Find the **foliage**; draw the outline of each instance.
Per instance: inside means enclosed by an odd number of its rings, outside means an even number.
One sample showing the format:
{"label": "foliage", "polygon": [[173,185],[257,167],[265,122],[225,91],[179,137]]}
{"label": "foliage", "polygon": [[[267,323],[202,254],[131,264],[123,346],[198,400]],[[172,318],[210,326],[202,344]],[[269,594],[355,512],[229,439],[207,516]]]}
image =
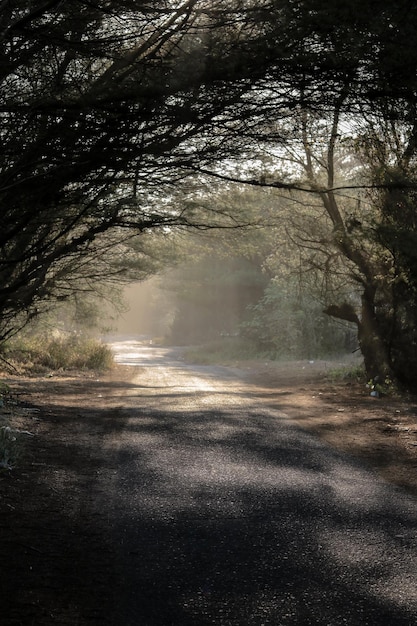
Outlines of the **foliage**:
{"label": "foliage", "polygon": [[371,396],[376,397],[387,395],[391,396],[398,391],[397,387],[394,382],[391,378],[387,377],[383,380],[380,380],[379,377],[375,377],[367,382],[366,387],[371,390]]}
{"label": "foliage", "polygon": [[[415,189],[407,187],[417,181],[417,155],[411,145],[414,140],[411,135],[401,141],[398,136],[401,132],[398,124],[391,126],[391,139],[396,141],[395,149],[385,147],[383,153],[374,154],[372,166],[374,180],[395,185],[390,189],[380,189],[372,194],[372,202],[375,209],[373,227],[369,237],[374,244],[382,251],[381,256],[385,259],[378,277],[378,291],[375,310],[385,342],[390,368],[387,375],[408,386],[416,385],[414,373],[417,363],[417,245],[416,229],[417,223],[416,203],[417,197]],[[389,155],[389,166],[387,162],[387,151]]]}
{"label": "foliage", "polygon": [[0,425],[0,469],[11,469],[16,463],[22,452],[22,441],[20,436],[19,438],[19,431],[14,430],[8,425]]}
{"label": "foliage", "polygon": [[[185,228],[236,228],[241,220],[222,206],[209,205],[198,187],[212,178],[274,188],[295,208],[286,230],[299,246],[303,266],[321,287],[328,314],[356,325],[368,375],[394,376],[409,385],[417,384],[413,373],[417,364],[416,261],[412,228],[415,220],[417,64],[417,7],[406,0],[386,4],[368,0],[329,4],[323,0],[161,0],[138,3],[131,0],[75,2],[34,0],[4,1],[0,16],[1,144],[0,199],[2,226],[0,237],[0,340],[9,336],[53,302],[66,300],[75,290],[92,291],[103,278],[120,283],[138,275],[142,277],[159,268],[155,242]],[[302,322],[289,330],[292,345]]]}
{"label": "foliage", "polygon": [[363,363],[359,364],[351,365],[331,369],[327,372],[326,376],[330,381],[335,382],[365,382],[366,378],[366,373],[364,368]]}
{"label": "foliage", "polygon": [[57,333],[55,337],[50,337],[37,335],[15,338],[4,344],[3,349],[8,360],[27,371],[65,370],[78,369],[102,370],[111,369],[113,362],[113,356],[110,348],[96,339],[73,335],[62,335]]}
{"label": "foliage", "polygon": [[288,358],[314,358],[343,353],[352,348],[352,332],[348,325],[339,324],[335,323],[323,314],[322,305],[309,293],[300,294],[299,285],[289,282],[284,283],[272,280],[267,287],[263,296],[256,305],[250,307],[251,318],[240,326],[242,335],[249,338],[258,346],[258,350],[273,359]]}
{"label": "foliage", "polygon": [[[183,243],[190,257],[174,272],[168,274],[162,284],[165,294],[171,294],[171,308],[174,312],[170,335],[171,342],[186,344],[199,343],[215,345],[222,351],[230,345],[248,351],[253,359],[256,355],[271,358],[312,358],[351,350],[357,347],[351,325],[345,322],[335,322],[323,313],[322,293],[310,278],[307,265],[299,252],[299,247],[294,238],[298,226],[293,225],[293,207],[273,193],[260,190],[233,190],[215,199],[222,204],[229,202],[238,204],[249,222],[258,220],[256,227],[237,231],[231,236],[211,233],[202,237],[189,236]],[[304,217],[314,213],[310,206],[304,212]]]}
{"label": "foliage", "polygon": [[24,445],[22,434],[30,434],[25,431],[21,431],[11,426],[9,416],[12,404],[11,391],[7,383],[0,381],[0,469],[11,469],[18,461],[22,454]]}
{"label": "foliage", "polygon": [[8,384],[3,381],[0,381],[0,401],[2,406],[6,397],[7,398],[9,396],[10,392],[10,388]]}
{"label": "foliage", "polygon": [[[294,146],[289,141],[286,150],[299,178],[299,192],[287,195],[287,203],[297,203],[297,208],[288,222],[287,232],[299,250],[299,271],[310,277],[308,282],[317,284],[316,292],[327,314],[344,322],[356,326],[358,341],[369,377],[391,378],[409,387],[416,386],[415,368],[417,364],[416,268],[414,242],[416,163],[417,159],[416,124],[412,104],[402,103],[402,114],[408,108],[408,115],[397,119],[392,108],[374,106],[372,113],[364,107],[364,118],[358,121],[345,113],[348,91],[342,100],[324,115],[305,110],[299,110],[299,127],[294,132]],[[295,328],[285,329],[292,343]],[[312,201],[307,199],[308,192],[314,194]]]}
{"label": "foliage", "polygon": [[191,197],[193,165],[204,166],[226,153],[222,116],[251,86],[224,85],[237,58],[239,39],[243,41],[239,57],[242,64],[236,76],[249,75],[255,65],[244,45],[250,45],[251,27],[240,29],[239,38],[228,17],[239,10],[240,2],[229,4],[227,17],[220,9],[222,4],[193,1],[134,3],[122,0],[113,3],[77,1],[77,10],[69,2],[26,1],[18,3],[3,1],[0,18],[1,142],[0,197],[2,221],[0,240],[0,339],[9,335],[53,301],[66,299],[75,289],[90,289],[101,279],[121,281],[146,274],[155,266],[152,254],[153,231],[165,232],[177,226],[228,225],[228,216],[196,210],[198,197],[184,204],[184,193]]}
{"label": "foliage", "polygon": [[234,256],[224,256],[212,249],[212,256],[202,254],[201,258],[195,258],[193,262],[178,269],[170,275],[168,288],[173,292],[174,308],[175,312],[170,332],[170,341],[178,345],[185,344],[200,343],[223,336],[228,336],[237,333],[240,322],[245,315],[248,305],[257,301],[261,295],[266,281],[261,268],[246,258],[239,256],[237,250]]}

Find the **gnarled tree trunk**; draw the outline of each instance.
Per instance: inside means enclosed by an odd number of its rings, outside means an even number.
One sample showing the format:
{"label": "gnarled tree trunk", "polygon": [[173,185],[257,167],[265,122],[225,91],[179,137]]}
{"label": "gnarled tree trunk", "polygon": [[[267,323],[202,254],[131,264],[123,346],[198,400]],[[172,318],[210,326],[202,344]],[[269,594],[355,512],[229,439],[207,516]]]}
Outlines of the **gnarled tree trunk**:
{"label": "gnarled tree trunk", "polygon": [[377,376],[382,383],[387,377],[393,378],[393,374],[388,353],[387,341],[384,336],[376,315],[372,296],[366,290],[362,295],[361,318],[358,324],[358,339],[361,351],[364,358],[364,363],[366,372],[369,379],[375,379]]}
{"label": "gnarled tree trunk", "polygon": [[365,289],[362,295],[360,317],[353,306],[347,302],[340,305],[332,305],[326,308],[324,312],[328,315],[354,323],[357,328],[357,333],[359,345],[364,359],[364,364],[368,379],[375,379],[377,376],[382,383],[387,377],[393,377],[392,369],[389,358],[387,343],[384,338],[383,331],[380,327],[375,311],[374,300],[374,289]]}

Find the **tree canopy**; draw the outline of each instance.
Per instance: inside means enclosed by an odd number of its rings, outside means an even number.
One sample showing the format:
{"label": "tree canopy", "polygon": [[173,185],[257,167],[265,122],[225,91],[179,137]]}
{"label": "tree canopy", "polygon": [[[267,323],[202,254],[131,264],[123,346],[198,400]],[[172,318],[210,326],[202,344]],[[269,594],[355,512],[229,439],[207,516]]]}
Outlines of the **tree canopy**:
{"label": "tree canopy", "polygon": [[[407,0],[385,3],[371,0],[331,3],[319,0],[208,0],[71,0],[3,0],[0,4],[0,161],[0,337],[4,338],[51,300],[65,298],[79,283],[88,289],[89,282],[114,275],[119,281],[130,274],[134,265],[129,238],[142,233],[149,237],[134,245],[145,265],[152,256],[149,234],[179,227],[235,227],[240,222],[236,214],[200,201],[199,183],[211,177],[304,192],[322,202],[334,232],[333,245],[374,285],[372,274],[381,264],[359,262],[360,242],[351,240],[345,213],[335,201],[336,188],[369,190],[380,210],[378,223],[372,230],[373,243],[379,237],[380,260],[389,249],[401,263],[403,295],[415,284],[415,257],[410,251],[414,241],[407,224],[414,223],[414,171],[417,143],[416,101],[417,87],[417,8]],[[337,175],[336,148],[347,138],[361,143],[361,173],[348,180]],[[390,150],[382,155],[383,129],[394,127],[402,145],[400,162]],[[325,132],[326,154],[310,148],[308,126],[313,120],[317,137]],[[409,308],[396,317],[396,324],[416,325]],[[376,301],[370,301],[370,313],[375,317]]]}
{"label": "tree canopy", "polygon": [[126,237],[126,228],[141,232],[151,229],[194,224],[193,215],[178,197],[191,166],[221,158],[227,107],[238,101],[245,86],[226,87],[227,80],[219,80],[233,61],[233,44],[227,52],[225,30],[234,26],[224,16],[198,2],[135,3],[81,2],[70,2],[3,2],[0,18],[2,87],[0,101],[2,161],[0,172],[0,200],[2,208],[0,283],[2,334],[7,333],[16,317],[26,312],[30,316],[42,302],[52,297],[64,297],[69,275],[84,277],[97,274],[96,257],[111,246],[105,234],[111,231],[111,244]]}

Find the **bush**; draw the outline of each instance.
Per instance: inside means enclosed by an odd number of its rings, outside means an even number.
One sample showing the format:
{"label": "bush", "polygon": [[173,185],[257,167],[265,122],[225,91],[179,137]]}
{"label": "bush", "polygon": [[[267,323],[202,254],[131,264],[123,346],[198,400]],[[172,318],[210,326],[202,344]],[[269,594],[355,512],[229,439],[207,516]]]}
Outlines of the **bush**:
{"label": "bush", "polygon": [[311,296],[306,295],[301,297],[290,281],[284,286],[278,282],[272,281],[265,290],[264,295],[256,305],[248,307],[248,319],[240,325],[241,335],[249,339],[258,346],[258,350],[272,360],[289,359],[314,359],[326,357],[352,350],[352,339],[355,335],[350,325],[339,320],[336,321],[323,313],[323,306]]}
{"label": "bush", "polygon": [[0,426],[0,469],[11,469],[16,463],[21,451],[21,443],[18,436],[19,431],[16,431],[8,425]]}
{"label": "bush", "polygon": [[46,369],[59,370],[81,369],[104,370],[110,369],[113,364],[113,356],[110,348],[98,340],[90,338],[85,338],[75,335],[59,335],[54,337],[34,336],[17,338],[7,343],[3,348],[5,354],[11,363],[29,371],[41,371]]}
{"label": "bush", "polygon": [[327,372],[327,378],[332,382],[364,382],[366,379],[366,372],[363,363],[357,364],[352,364],[332,369]]}

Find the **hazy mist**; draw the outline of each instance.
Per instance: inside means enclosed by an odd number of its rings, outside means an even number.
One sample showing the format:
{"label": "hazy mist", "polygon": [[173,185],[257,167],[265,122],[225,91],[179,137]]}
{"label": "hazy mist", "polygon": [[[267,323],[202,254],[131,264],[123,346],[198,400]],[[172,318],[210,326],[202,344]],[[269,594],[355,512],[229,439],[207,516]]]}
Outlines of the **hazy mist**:
{"label": "hazy mist", "polygon": [[147,281],[133,284],[125,288],[123,292],[123,298],[126,306],[126,310],[119,314],[118,318],[114,321],[113,326],[116,332],[121,334],[154,336],[155,335],[165,335],[169,326],[169,306],[163,296],[163,292],[158,287],[158,279],[154,278]]}

